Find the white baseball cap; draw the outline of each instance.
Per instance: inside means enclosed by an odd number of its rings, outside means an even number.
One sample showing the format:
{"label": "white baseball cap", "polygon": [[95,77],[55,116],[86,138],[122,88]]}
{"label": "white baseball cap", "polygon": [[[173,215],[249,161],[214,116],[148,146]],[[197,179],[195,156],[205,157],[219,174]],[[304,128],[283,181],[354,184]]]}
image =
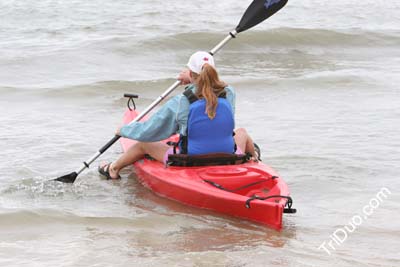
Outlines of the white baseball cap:
{"label": "white baseball cap", "polygon": [[187,64],[188,68],[193,72],[200,74],[200,73],[202,69],[203,65],[207,63],[214,67],[215,67],[214,60],[213,56],[211,55],[207,52],[202,51],[198,51],[191,56],[188,63]]}

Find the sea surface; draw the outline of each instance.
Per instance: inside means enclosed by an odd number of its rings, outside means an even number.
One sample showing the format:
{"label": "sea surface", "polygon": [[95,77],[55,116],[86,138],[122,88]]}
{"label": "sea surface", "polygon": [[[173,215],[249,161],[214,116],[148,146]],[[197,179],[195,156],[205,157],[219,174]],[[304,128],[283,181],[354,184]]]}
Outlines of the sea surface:
{"label": "sea surface", "polygon": [[[121,152],[120,144],[115,144],[71,185],[48,181],[76,170],[113,136],[121,122],[126,103],[122,93],[139,93],[138,108],[142,110],[172,84],[192,53],[198,50],[210,50],[236,26],[250,1],[211,1],[45,0],[36,1],[0,0],[0,266],[10,267],[17,266],[227,266],[231,267],[278,266],[400,266],[400,176],[400,0],[290,1],[281,11],[259,25],[240,34],[215,56],[221,78],[237,89],[236,127],[245,127],[262,149],[262,160],[276,170],[288,184],[298,214],[284,216],[284,229],[279,232],[258,224],[189,207],[161,198],[139,184],[131,167],[124,170],[120,181],[106,181],[97,174],[97,167],[101,161],[113,161]],[[179,94],[184,89],[178,88],[172,95]]]}

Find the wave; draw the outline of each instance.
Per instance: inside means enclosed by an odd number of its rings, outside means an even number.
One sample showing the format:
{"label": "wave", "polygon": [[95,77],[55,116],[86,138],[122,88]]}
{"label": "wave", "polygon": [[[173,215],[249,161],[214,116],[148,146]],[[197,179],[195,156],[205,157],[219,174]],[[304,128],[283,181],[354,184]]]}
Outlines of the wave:
{"label": "wave", "polygon": [[70,212],[54,210],[55,209],[43,209],[27,210],[23,209],[21,210],[2,210],[0,214],[0,228],[5,229],[8,227],[14,227],[37,226],[41,227],[50,224],[65,224],[72,225],[70,224],[81,225],[102,225],[107,226],[111,225],[114,227],[128,227],[132,226],[146,228],[149,220],[160,220],[161,215],[153,214],[149,215],[150,219],[145,216],[132,214],[132,217],[121,217],[99,216],[82,216],[74,214]]}
{"label": "wave", "polygon": [[[170,59],[175,56],[187,58],[194,50],[209,50],[227,36],[228,32],[187,32],[183,33],[161,34],[155,36],[138,38],[136,34],[122,35],[112,35],[99,37],[72,44],[50,49],[46,48],[44,52],[40,50],[29,53],[25,56],[33,56],[66,53],[72,53],[72,55],[79,51],[85,55],[98,51],[102,51],[107,54],[111,52],[119,55],[140,57],[161,57],[163,61]],[[252,47],[256,49],[274,47],[293,49],[299,47],[346,47],[350,48],[355,47],[398,47],[400,44],[400,32],[387,30],[385,31],[371,31],[359,29],[342,30],[295,28],[282,27],[265,30],[254,30],[239,34],[237,40],[230,42],[224,50],[247,51]],[[168,51],[168,55],[164,54]]]}
{"label": "wave", "polygon": [[[65,50],[67,47],[49,51],[50,54],[43,55],[37,51],[0,60],[0,69],[16,71],[4,71],[0,78],[0,92],[9,93],[12,89],[4,87],[30,88],[34,89],[46,87],[53,88],[71,87],[71,93],[80,90],[97,93],[96,89],[117,91],[123,88],[148,92],[147,88],[163,90],[174,82],[174,78],[185,65],[190,55],[197,50],[209,50],[226,36],[226,33],[188,32],[187,33],[169,34],[143,39],[139,39],[132,35],[128,36],[105,37],[101,40],[91,40],[84,44]],[[285,28],[276,28],[267,30],[255,30],[239,34],[238,40],[232,40],[218,57],[218,62],[222,62],[221,69],[225,75],[240,77],[250,74],[267,72],[280,76],[285,75],[289,77],[329,70],[348,68],[358,68],[360,63],[367,65],[366,59],[376,58],[373,62],[383,58],[388,59],[396,58],[400,44],[400,31],[382,31],[348,30],[344,31],[323,29]],[[22,78],[20,73],[30,73]],[[155,76],[160,78],[151,83]],[[111,82],[102,82],[105,78]]]}
{"label": "wave", "polygon": [[[239,34],[237,41],[231,41],[226,49],[239,49],[243,47],[247,49],[249,45],[259,47],[277,46],[282,47],[311,46],[323,46],[327,47],[336,46],[360,47],[379,46],[400,46],[400,32],[394,30],[376,31],[360,29],[341,30],[325,29],[297,28],[281,27],[265,30],[254,30]],[[101,50],[106,49],[115,52],[127,55],[136,54],[140,55],[148,52],[159,55],[167,51],[177,51],[188,50],[189,53],[199,49],[206,50],[210,49],[220,41],[227,36],[228,32],[212,32],[195,31],[191,32],[153,35],[140,38],[135,34],[97,36],[92,39],[87,39],[83,42],[74,43],[70,46],[62,46],[59,48],[65,52],[73,50],[85,50],[92,51],[92,49]],[[61,51],[53,50],[49,52],[59,52]]]}
{"label": "wave", "polygon": [[[386,31],[387,32],[368,31],[356,29],[343,31],[336,30],[320,29],[290,28],[277,28],[264,31],[252,31],[238,35],[240,41],[229,43],[230,48],[236,49],[244,45],[263,46],[278,46],[285,47],[308,46],[348,46],[352,47],[384,46],[396,46],[400,45],[400,32]],[[210,44],[216,44],[226,36],[227,34],[199,32],[186,33],[176,34],[160,38],[149,39],[141,42],[140,46],[145,49],[153,48],[162,49],[171,49],[175,50],[186,49],[193,47],[202,48],[210,47]]]}
{"label": "wave", "polygon": [[[92,97],[105,98],[105,94],[116,96],[106,101],[126,101],[123,96],[125,93],[138,94],[141,99],[147,102],[155,99],[170,86],[175,82],[175,79],[162,79],[140,80],[135,81],[119,80],[102,81],[91,83],[74,85],[68,86],[44,88],[36,88],[34,89],[26,87],[0,87],[0,94],[8,95],[6,97],[24,97],[28,96],[32,97],[35,96],[52,98],[85,97]],[[175,90],[181,92],[184,87],[180,88]]]}

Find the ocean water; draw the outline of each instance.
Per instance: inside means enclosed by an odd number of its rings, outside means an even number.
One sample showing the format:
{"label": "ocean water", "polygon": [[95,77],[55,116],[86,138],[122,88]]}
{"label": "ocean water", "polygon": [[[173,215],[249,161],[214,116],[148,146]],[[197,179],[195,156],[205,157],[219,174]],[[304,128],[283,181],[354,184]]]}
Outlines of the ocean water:
{"label": "ocean water", "polygon": [[310,1],[291,1],[279,12],[261,24],[241,34],[216,55],[216,64],[222,78],[237,89],[236,126],[246,128],[261,147],[263,162],[277,170],[289,186],[298,214],[284,216],[284,230],[278,232],[253,223],[192,208],[158,197],[137,182],[133,170],[125,169],[121,181],[104,181],[97,173],[97,162],[114,160],[122,151],[117,143],[78,178],[74,185],[53,183],[48,180],[75,170],[110,139],[121,122],[126,103],[122,96],[126,92],[139,94],[138,107],[143,109],[172,84],[192,53],[198,50],[210,50],[234,28],[251,1],[193,1],[51,0],[31,1],[1,0],[0,8],[0,266],[400,266],[400,228],[399,204],[400,120],[400,21],[398,1]]}

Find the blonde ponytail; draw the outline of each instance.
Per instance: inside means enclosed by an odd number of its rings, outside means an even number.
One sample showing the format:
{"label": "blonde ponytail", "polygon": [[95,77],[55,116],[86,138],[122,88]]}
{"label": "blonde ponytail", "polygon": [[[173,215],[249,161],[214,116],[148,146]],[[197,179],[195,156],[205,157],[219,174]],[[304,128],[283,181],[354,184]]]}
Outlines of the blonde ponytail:
{"label": "blonde ponytail", "polygon": [[206,101],[206,113],[210,119],[214,119],[216,115],[216,110],[218,103],[218,96],[223,92],[225,87],[228,86],[224,82],[219,80],[218,74],[215,68],[208,64],[204,64],[202,70],[199,75],[194,75],[195,81],[197,88],[196,95],[200,98],[204,98]]}

